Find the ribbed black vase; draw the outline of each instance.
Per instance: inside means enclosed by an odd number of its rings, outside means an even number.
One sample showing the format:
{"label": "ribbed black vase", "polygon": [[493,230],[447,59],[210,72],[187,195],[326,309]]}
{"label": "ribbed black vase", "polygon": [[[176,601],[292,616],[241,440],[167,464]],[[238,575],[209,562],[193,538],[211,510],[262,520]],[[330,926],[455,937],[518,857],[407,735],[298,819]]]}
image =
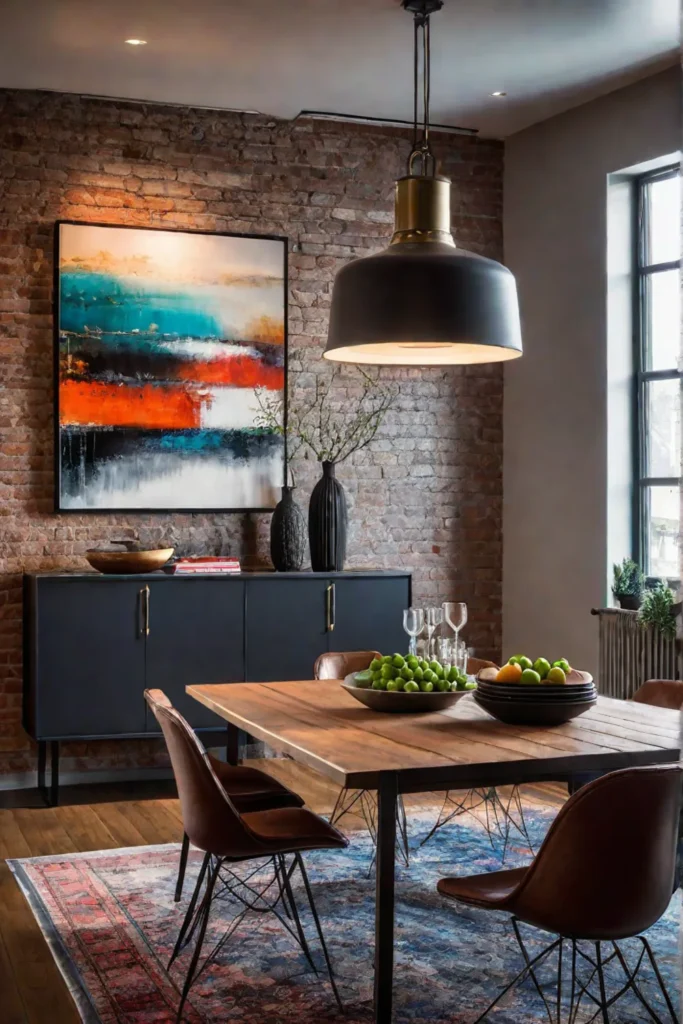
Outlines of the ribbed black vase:
{"label": "ribbed black vase", "polygon": [[300,571],[304,561],[306,540],[306,526],[303,514],[293,498],[293,487],[283,486],[281,499],[274,509],[271,520],[270,547],[272,564],[278,572]]}
{"label": "ribbed black vase", "polygon": [[347,523],[347,513],[345,493],[341,483],[336,479],[334,462],[322,462],[323,475],[312,491],[309,506],[308,528],[312,570],[318,572],[341,571],[344,566],[346,551]]}

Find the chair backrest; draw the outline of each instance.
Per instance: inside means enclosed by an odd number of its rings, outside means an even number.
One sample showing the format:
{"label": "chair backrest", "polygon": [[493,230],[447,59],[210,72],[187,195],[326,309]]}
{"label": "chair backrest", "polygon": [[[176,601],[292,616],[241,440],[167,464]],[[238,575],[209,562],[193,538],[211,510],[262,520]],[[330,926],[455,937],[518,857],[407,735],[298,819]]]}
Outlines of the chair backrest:
{"label": "chair backrest", "polygon": [[243,822],[212,768],[206,752],[188,723],[173,707],[162,690],[145,690],[144,696],[161,727],[167,746],[180,800],[184,829],[193,844],[203,850],[217,855],[236,858],[254,855],[258,848],[257,840]]}
{"label": "chair backrest", "polygon": [[467,671],[469,675],[476,676],[482,669],[489,668],[497,668],[496,664],[491,661],[470,657],[467,663]]}
{"label": "chair backrest", "polygon": [[675,710],[683,709],[683,680],[647,680],[634,694],[632,699],[637,702]]}
{"label": "chair backrest", "polygon": [[322,680],[327,679],[343,679],[348,675],[368,668],[373,659],[382,657],[378,651],[351,651],[349,652],[328,652],[319,656],[314,665],[314,678]]}
{"label": "chair backrest", "polygon": [[670,901],[673,887],[683,768],[680,764],[619,770],[595,780],[574,794],[558,814],[522,884],[511,896],[508,909],[529,922],[568,937],[591,939],[616,939],[629,937],[647,929],[659,919]]}

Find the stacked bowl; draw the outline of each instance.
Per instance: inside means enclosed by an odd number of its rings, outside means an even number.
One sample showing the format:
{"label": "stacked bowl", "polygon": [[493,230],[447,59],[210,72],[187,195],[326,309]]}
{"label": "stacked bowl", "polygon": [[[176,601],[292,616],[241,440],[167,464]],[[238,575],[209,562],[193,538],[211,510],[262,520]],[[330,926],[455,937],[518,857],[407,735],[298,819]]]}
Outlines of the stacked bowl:
{"label": "stacked bowl", "polygon": [[573,669],[568,673],[564,684],[542,683],[535,685],[495,682],[495,669],[483,669],[477,679],[478,687],[474,694],[475,702],[493,717],[508,724],[552,726],[562,724],[582,714],[594,706],[597,700],[597,693],[591,674]]}

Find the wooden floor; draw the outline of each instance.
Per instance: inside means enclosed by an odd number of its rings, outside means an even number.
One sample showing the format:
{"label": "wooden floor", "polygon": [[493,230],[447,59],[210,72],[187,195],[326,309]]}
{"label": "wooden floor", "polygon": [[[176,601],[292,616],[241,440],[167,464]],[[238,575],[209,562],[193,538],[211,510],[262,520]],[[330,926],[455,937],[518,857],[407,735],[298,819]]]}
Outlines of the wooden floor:
{"label": "wooden floor", "polygon": [[[1,793],[0,808],[0,1021],[4,1024],[78,1024],[80,1018],[33,915],[7,867],[5,859],[181,841],[182,831],[180,808],[171,783],[128,783],[93,787],[80,786],[62,790],[62,805],[56,808],[44,808],[36,792]],[[251,763],[271,772],[304,797],[308,806],[319,813],[330,813],[338,793],[334,785],[314,772],[283,758]],[[524,788],[524,804],[559,807],[566,797],[565,787],[548,785]],[[407,808],[432,807],[437,814],[438,798],[427,794],[405,798]],[[344,820],[344,830],[362,827],[362,821],[349,814]]]}

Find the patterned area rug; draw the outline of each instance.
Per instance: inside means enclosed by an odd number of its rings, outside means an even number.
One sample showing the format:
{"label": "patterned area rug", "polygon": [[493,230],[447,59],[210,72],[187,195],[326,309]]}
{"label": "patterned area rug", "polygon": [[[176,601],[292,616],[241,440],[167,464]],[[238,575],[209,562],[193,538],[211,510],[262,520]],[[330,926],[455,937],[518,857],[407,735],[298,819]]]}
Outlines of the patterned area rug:
{"label": "patterned area rug", "polygon": [[[200,855],[192,851],[182,904],[173,904],[179,847],[158,846],[11,861],[10,865],[41,926],[81,1013],[87,1024],[172,1024],[191,950],[184,952],[168,975],[165,970],[200,863]],[[356,833],[347,851],[311,854],[306,859],[347,1015],[339,1015],[328,984],[318,979],[291,938],[272,916],[244,922],[217,961],[206,970],[192,990],[184,1019],[195,1024],[317,1024],[332,1021],[359,1024],[371,1022],[374,884],[367,874],[372,850],[367,833]],[[484,831],[470,819],[463,818],[437,833],[424,848],[418,847],[435,817],[424,812],[410,817],[411,868],[397,867],[395,1024],[470,1024],[522,966],[507,916],[457,907],[439,896],[434,886],[441,875],[494,870],[501,864]],[[681,902],[679,889],[663,919],[649,933],[676,1004],[678,999],[678,932]],[[491,1016],[492,1024],[530,1024],[547,1020],[538,994],[525,982]],[[609,1013],[614,1024],[632,1024],[650,1019],[639,1003],[627,995]],[[233,915],[229,903],[219,910],[210,927],[205,948],[211,950]],[[535,844],[541,840],[552,815],[529,812],[527,822]],[[529,850],[513,847],[505,866],[528,862]],[[535,932],[534,949],[548,944],[547,936]],[[305,932],[313,939],[312,921],[304,915]],[[554,963],[545,972],[550,986]]]}

